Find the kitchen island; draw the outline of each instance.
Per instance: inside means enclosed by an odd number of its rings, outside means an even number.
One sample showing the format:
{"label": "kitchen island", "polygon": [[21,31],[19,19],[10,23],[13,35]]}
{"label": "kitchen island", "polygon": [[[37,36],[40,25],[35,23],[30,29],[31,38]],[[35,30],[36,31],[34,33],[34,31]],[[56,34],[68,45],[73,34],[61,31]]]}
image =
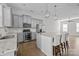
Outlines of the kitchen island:
{"label": "kitchen island", "polygon": [[[54,33],[56,34],[48,33],[37,33],[37,38],[36,43],[37,41],[37,46],[40,50],[41,48],[42,53],[43,52],[48,56],[53,56],[53,38],[57,36],[58,35],[60,35],[60,33]],[[57,42],[54,44],[59,44],[58,41],[60,40],[54,40]]]}
{"label": "kitchen island", "polygon": [[7,34],[7,35],[0,38],[0,56],[14,56],[15,54],[16,49],[17,51],[17,34],[16,33],[14,34]]}

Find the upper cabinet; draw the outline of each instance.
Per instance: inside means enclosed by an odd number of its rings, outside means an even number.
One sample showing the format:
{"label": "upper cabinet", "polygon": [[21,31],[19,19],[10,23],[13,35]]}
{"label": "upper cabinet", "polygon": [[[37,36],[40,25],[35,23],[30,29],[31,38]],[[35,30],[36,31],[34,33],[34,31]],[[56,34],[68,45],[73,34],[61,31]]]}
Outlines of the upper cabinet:
{"label": "upper cabinet", "polygon": [[26,23],[31,24],[32,22],[31,16],[25,15],[23,16],[24,20],[23,23]]}
{"label": "upper cabinet", "polygon": [[27,23],[28,21],[28,16],[25,16],[24,14],[23,19],[23,23]]}
{"label": "upper cabinet", "polygon": [[36,21],[33,17],[32,20],[32,28],[36,28]]}
{"label": "upper cabinet", "polygon": [[23,26],[23,16],[17,15],[13,15],[13,20],[12,18],[13,22],[13,27],[20,28],[18,27],[22,28]]}
{"label": "upper cabinet", "polygon": [[0,5],[0,27],[3,27],[3,7],[4,6]]}
{"label": "upper cabinet", "polygon": [[32,19],[32,28],[36,28],[36,25],[39,24],[40,24],[40,23],[39,19],[33,18]]}
{"label": "upper cabinet", "polygon": [[12,12],[10,7],[4,7],[4,26],[12,27]]}
{"label": "upper cabinet", "polygon": [[0,5],[0,27],[6,26],[10,27],[8,26],[12,26],[12,22],[11,19],[12,21],[11,9],[10,7],[5,7],[2,5]]}
{"label": "upper cabinet", "polygon": [[20,27],[22,28],[23,26],[23,16],[19,16],[19,22],[18,20],[19,24],[18,22],[19,26]]}
{"label": "upper cabinet", "polygon": [[18,27],[19,26],[19,22],[18,19],[19,21],[19,16],[17,15],[13,15],[13,20],[12,18],[13,22],[13,27]]}
{"label": "upper cabinet", "polygon": [[36,29],[36,25],[39,24],[40,24],[40,23],[39,19],[33,18],[31,16],[25,15],[17,15],[13,14],[12,17],[13,15],[12,21],[13,19],[13,27],[18,27],[16,28],[20,27],[18,28],[23,28],[23,23],[25,23],[30,24],[33,29]]}

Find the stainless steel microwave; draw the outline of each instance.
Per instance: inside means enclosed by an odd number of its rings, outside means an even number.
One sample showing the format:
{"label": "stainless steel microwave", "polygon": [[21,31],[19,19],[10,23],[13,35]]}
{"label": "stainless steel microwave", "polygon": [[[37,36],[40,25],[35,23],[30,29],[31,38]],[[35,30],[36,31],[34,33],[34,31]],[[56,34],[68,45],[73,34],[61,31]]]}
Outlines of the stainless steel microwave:
{"label": "stainless steel microwave", "polygon": [[23,23],[23,28],[31,28],[31,24],[25,23]]}

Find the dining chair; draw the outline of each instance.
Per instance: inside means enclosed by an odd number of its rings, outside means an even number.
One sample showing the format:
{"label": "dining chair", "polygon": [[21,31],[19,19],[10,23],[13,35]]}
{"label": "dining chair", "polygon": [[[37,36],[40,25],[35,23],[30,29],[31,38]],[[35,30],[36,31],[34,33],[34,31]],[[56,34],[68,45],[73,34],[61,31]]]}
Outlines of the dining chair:
{"label": "dining chair", "polygon": [[63,42],[64,49],[65,51],[64,52],[66,56],[68,53],[69,44],[69,40],[68,33],[62,33],[62,37],[61,42]]}
{"label": "dining chair", "polygon": [[53,55],[56,56],[61,56],[61,52],[60,43],[60,35],[56,35],[55,37],[54,35],[53,47]]}
{"label": "dining chair", "polygon": [[62,35],[61,40],[60,42],[62,47],[61,46],[62,50],[62,55],[65,55],[66,53],[66,40],[65,33],[60,34]]}
{"label": "dining chair", "polygon": [[68,55],[69,43],[69,33],[65,33],[65,41],[66,51],[67,56]]}

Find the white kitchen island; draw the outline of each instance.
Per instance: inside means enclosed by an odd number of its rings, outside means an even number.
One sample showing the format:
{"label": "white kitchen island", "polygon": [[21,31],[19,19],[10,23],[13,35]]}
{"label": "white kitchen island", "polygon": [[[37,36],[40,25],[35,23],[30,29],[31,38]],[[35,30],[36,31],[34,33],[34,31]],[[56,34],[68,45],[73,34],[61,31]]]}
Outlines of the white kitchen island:
{"label": "white kitchen island", "polygon": [[[37,38],[36,43],[37,41],[37,46],[40,50],[41,48],[41,51],[45,53],[47,56],[53,56],[53,39],[56,35],[60,35],[60,33],[55,34],[47,33],[37,33]],[[57,39],[56,41],[58,41]]]}
{"label": "white kitchen island", "polygon": [[17,34],[9,34],[11,35],[7,35],[1,38],[0,39],[0,56],[14,56],[15,54],[16,49],[17,51]]}

